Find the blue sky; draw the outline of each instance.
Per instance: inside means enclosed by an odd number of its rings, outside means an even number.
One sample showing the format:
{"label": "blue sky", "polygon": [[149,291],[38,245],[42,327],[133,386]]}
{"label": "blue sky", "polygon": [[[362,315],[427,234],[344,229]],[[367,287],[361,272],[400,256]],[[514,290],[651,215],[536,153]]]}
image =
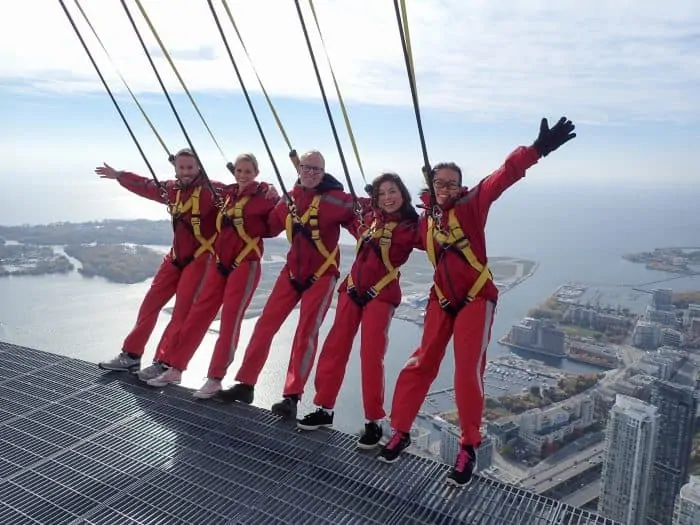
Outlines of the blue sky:
{"label": "blue sky", "polygon": [[[533,1],[407,0],[421,107],[431,162],[453,159],[463,166],[471,183],[498,166],[509,150],[535,139],[541,115],[553,122],[563,113],[576,123],[579,137],[534,168],[528,184],[586,185],[697,184],[700,176],[695,153],[700,135],[700,2],[676,0],[672,11],[663,3],[620,0],[562,1],[553,6]],[[91,169],[105,160],[117,167],[145,173],[145,167],[56,1],[35,0],[7,11],[0,55],[0,152],[10,162],[9,171],[20,177],[32,177],[64,197],[81,185],[102,189],[105,181],[95,181]],[[421,155],[392,1],[315,0],[316,10],[354,129],[368,178],[385,168],[400,172],[415,190],[420,184]],[[254,62],[297,150],[317,148],[325,152],[329,171],[343,175],[293,2],[273,0],[228,0]],[[274,176],[206,2],[142,0],[147,11],[228,158],[248,149],[258,155],[267,181]],[[82,4],[118,66],[173,151],[185,142],[118,1],[82,0]],[[134,2],[128,2],[211,178],[227,179],[220,156],[159,51]],[[159,175],[171,173],[163,153],[71,0],[65,0]],[[287,185],[293,180],[286,148],[219,0],[214,1]],[[301,1],[354,184],[363,184],[347,136],[307,1]]]}

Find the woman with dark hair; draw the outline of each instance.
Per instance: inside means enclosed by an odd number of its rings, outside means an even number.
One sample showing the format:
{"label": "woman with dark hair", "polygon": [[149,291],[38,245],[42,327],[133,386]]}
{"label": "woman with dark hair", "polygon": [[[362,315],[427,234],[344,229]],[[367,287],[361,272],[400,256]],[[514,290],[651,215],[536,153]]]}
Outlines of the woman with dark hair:
{"label": "woman with dark hair", "polygon": [[[395,388],[391,412],[392,439],[382,448],[378,460],[393,463],[411,443],[410,430],[432,383],[436,378],[449,341],[454,335],[455,381],[455,396],[461,430],[461,442],[455,465],[447,480],[451,485],[464,486],[470,482],[476,465],[476,450],[481,442],[481,426],[484,403],[483,379],[486,357],[498,292],[487,263],[485,229],[490,207],[507,189],[525,176],[527,170],[540,159],[575,137],[574,124],[563,116],[551,130],[546,119],[542,119],[539,136],[531,146],[518,148],[509,155],[502,166],[472,188],[464,188],[461,169],[455,163],[441,163],[434,167],[428,179],[433,189],[422,194],[424,205],[430,212],[421,217],[419,228],[421,243],[435,269],[434,280],[426,310],[422,341],[400,373]],[[438,215],[433,209],[434,203],[442,211]]]}
{"label": "woman with dark hair", "polygon": [[352,347],[358,329],[362,326],[360,351],[363,403],[366,420],[365,429],[357,444],[359,448],[370,449],[377,446],[382,436],[380,422],[384,417],[384,357],[388,341],[388,332],[395,308],[401,303],[400,274],[399,269],[407,260],[416,244],[418,215],[411,203],[411,197],[403,181],[395,173],[385,173],[375,178],[371,186],[371,198],[372,210],[364,216],[364,224],[357,224],[356,235],[358,239],[357,255],[349,274],[338,290],[339,296],[334,322],[323,346],[316,369],[315,382],[316,393],[314,402],[319,408],[297,422],[298,429],[315,430],[321,427],[330,427],[333,423],[333,408],[342,383]]}

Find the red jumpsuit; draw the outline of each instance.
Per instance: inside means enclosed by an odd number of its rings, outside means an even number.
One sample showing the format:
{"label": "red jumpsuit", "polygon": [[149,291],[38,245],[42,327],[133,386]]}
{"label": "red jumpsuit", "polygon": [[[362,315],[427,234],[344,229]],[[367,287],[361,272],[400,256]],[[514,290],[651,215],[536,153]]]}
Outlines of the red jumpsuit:
{"label": "red jumpsuit", "polygon": [[[428,238],[429,220],[423,214],[419,226],[421,241],[428,254],[433,250],[437,258],[434,280],[429,299],[421,342],[400,373],[396,383],[391,412],[391,425],[397,431],[408,433],[433,381],[436,377],[450,338],[454,335],[455,370],[454,379],[455,395],[461,429],[461,444],[477,447],[481,444],[481,425],[484,401],[483,381],[487,347],[490,340],[492,322],[499,291],[491,278],[484,284],[473,301],[465,304],[465,300],[482,273],[474,268],[455,244],[443,250],[435,238]],[[490,206],[508,188],[524,176],[527,169],[537,163],[540,156],[535,147],[519,147],[511,153],[501,167],[470,190],[464,188],[460,197],[450,205],[443,206],[442,229],[446,232],[451,209],[469,243],[478,264],[487,265],[485,227]],[[423,200],[429,205],[428,194],[424,193]],[[445,307],[441,307],[441,295]]]}
{"label": "red jumpsuit", "polygon": [[[323,345],[316,368],[314,404],[329,409],[333,409],[342,384],[355,337],[361,324],[361,347],[360,352],[363,401],[365,416],[368,421],[378,421],[384,418],[384,357],[388,342],[388,331],[395,309],[401,303],[400,273],[396,270],[406,262],[416,244],[417,234],[416,216],[410,219],[404,218],[399,214],[385,214],[381,212],[374,212],[366,215],[364,231],[357,230],[355,236],[363,240],[363,235],[371,235],[367,241],[362,241],[349,275],[343,282],[338,290],[339,296],[334,322]],[[380,246],[387,240],[390,244],[385,248],[386,264]],[[374,298],[369,299],[368,291],[372,288],[379,293]],[[375,230],[374,236],[366,230]]]}
{"label": "red jumpsuit", "polygon": [[[249,385],[255,385],[268,357],[273,338],[296,305],[301,301],[299,322],[294,337],[283,394],[301,396],[313,366],[318,342],[318,333],[327,313],[339,274],[339,258],[338,243],[341,225],[351,231],[354,215],[352,197],[343,191],[343,185],[330,175],[326,173],[320,184],[315,189],[307,189],[297,184],[290,194],[296,206],[298,215],[304,226],[293,226],[285,200],[280,201],[270,216],[270,235],[274,236],[286,229],[291,245],[284,265],[255,327],[236,378],[238,382]],[[312,212],[312,204],[318,204],[318,231],[320,244],[315,243],[312,238],[314,232]]]}
{"label": "red jumpsuit", "polygon": [[[123,351],[136,356],[143,355],[146,344],[155,327],[159,313],[172,297],[176,296],[175,305],[170,320],[158,344],[155,360],[159,359],[171,340],[175,339],[200,288],[216,234],[215,224],[217,213],[214,197],[200,177],[187,186],[182,188],[177,180],[162,181],[175,212],[173,216],[173,243],[170,251],[164,258],[140,307],[135,326],[125,339],[122,346]],[[162,202],[161,190],[152,179],[123,171],[117,180],[126,189],[150,200]],[[192,222],[194,211],[199,217],[199,226]],[[221,188],[220,183],[213,184]]]}
{"label": "red jumpsuit", "polygon": [[[260,279],[263,250],[262,238],[268,235],[268,218],[276,202],[265,197],[269,186],[265,183],[253,183],[239,192],[237,183],[222,190],[222,195],[226,200],[228,221],[221,217],[217,222],[218,235],[214,247],[216,257],[210,258],[201,292],[189,313],[180,333],[177,343],[166,350],[161,361],[183,372],[199,346],[218,311],[222,307],[219,336],[215,345],[208,373],[209,378],[222,380],[226,374],[229,365],[233,361],[243,319]],[[237,223],[237,213],[241,213],[242,223]]]}

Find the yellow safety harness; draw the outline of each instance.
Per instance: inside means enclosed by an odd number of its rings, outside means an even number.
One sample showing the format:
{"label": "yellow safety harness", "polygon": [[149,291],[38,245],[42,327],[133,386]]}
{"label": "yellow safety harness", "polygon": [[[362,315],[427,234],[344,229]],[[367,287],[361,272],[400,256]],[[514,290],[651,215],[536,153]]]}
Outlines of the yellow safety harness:
{"label": "yellow safety harness", "polygon": [[429,260],[434,268],[438,265],[433,240],[437,241],[443,250],[453,248],[462,254],[467,263],[480,274],[469,290],[463,303],[457,307],[452,306],[438,285],[434,281],[433,286],[439,301],[440,306],[449,313],[456,315],[463,306],[474,300],[488,281],[493,279],[492,273],[486,264],[481,264],[471,248],[470,243],[463,231],[455,213],[455,209],[451,208],[448,213],[448,229],[446,233],[437,228],[432,217],[428,216],[428,229],[426,241],[426,252]]}
{"label": "yellow safety harness", "polygon": [[[307,210],[301,217],[293,219],[291,213],[288,213],[285,222],[286,236],[291,245],[294,233],[301,232],[306,233],[314,244],[319,253],[325,258],[324,262],[305,283],[299,283],[292,272],[291,268],[289,268],[290,278],[294,287],[301,293],[310,287],[322,275],[331,267],[337,267],[336,258],[339,250],[337,245],[331,253],[326,248],[321,239],[318,219],[319,207],[321,199],[321,195],[316,195],[312,200]],[[295,205],[290,194],[291,205]]]}
{"label": "yellow safety harness", "polygon": [[227,223],[231,224],[235,229],[238,235],[245,244],[245,245],[228,268],[220,261],[218,253],[215,254],[217,266],[218,270],[226,277],[234,270],[235,270],[249,253],[253,250],[260,259],[262,254],[259,248],[260,237],[251,238],[245,230],[243,212],[245,206],[250,199],[250,195],[241,198],[230,208],[230,195],[224,200],[224,206],[225,212],[220,212],[217,216],[216,224],[217,232],[221,233],[224,220],[226,218]]}
{"label": "yellow safety harness", "polygon": [[379,253],[383,263],[388,273],[366,291],[366,297],[360,297],[357,292],[351,273],[348,275],[347,284],[347,289],[350,296],[358,305],[363,306],[378,295],[385,287],[398,277],[399,273],[399,268],[394,267],[391,262],[389,255],[392,239],[392,232],[399,222],[387,222],[382,229],[376,229],[376,218],[368,230],[359,238],[356,248],[356,253],[359,253],[364,244],[369,244],[375,239],[379,239]]}
{"label": "yellow safety harness", "polygon": [[180,262],[176,255],[174,245],[171,250],[171,256],[175,265],[182,268],[206,252],[214,253],[213,248],[213,244],[217,236],[216,232],[211,238],[207,239],[202,235],[201,228],[200,201],[200,195],[202,187],[198,186],[194,190],[191,197],[184,203],[181,200],[181,193],[182,189],[177,189],[175,202],[169,207],[169,211],[173,219],[173,227],[175,227],[176,223],[184,213],[190,212],[190,219],[189,224],[183,220],[183,224],[189,227],[191,232],[200,245],[193,255]]}

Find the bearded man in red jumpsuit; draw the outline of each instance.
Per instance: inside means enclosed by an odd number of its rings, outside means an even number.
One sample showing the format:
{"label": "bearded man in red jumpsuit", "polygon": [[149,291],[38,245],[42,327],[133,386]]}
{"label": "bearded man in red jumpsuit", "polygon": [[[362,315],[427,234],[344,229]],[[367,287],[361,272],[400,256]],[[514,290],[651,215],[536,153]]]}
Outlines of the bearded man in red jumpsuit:
{"label": "bearded man in red jumpsuit", "polygon": [[329,309],[339,274],[339,239],[341,226],[351,231],[355,216],[352,196],[343,191],[343,185],[325,171],[325,160],[319,151],[309,151],[300,158],[299,179],[290,193],[296,213],[296,218],[291,216],[288,202],[281,200],[272,212],[269,222],[270,235],[276,235],[285,230],[291,246],[284,265],[255,327],[236,378],[238,384],[218,394],[223,400],[253,403],[254,387],[268,357],[273,338],[296,305],[301,302],[299,320],[292,345],[282,400],[272,406],[272,412],[285,418],[295,418],[298,404],[313,366],[318,344],[319,329]]}
{"label": "bearded man in red jumpsuit", "polygon": [[[171,340],[176,337],[201,286],[216,236],[217,198],[206,185],[199,163],[190,149],[182,149],[175,155],[173,161],[176,179],[161,182],[160,188],[152,179],[128,172],[118,171],[106,164],[95,169],[101,178],[114,179],[124,188],[142,197],[162,203],[166,195],[169,203],[173,229],[173,241],[171,249],[162,262],[140,307],[135,326],[123,342],[121,353],[111,360],[99,363],[100,369],[114,371],[131,371],[139,369],[146,344],[155,327],[159,313],[172,297],[176,297],[171,319],[158,344],[154,364],[139,372],[139,377],[144,381],[156,376],[165,370],[158,360]],[[213,186],[221,188],[223,184],[216,182]]]}
{"label": "bearded man in red jumpsuit", "polygon": [[[476,450],[481,442],[481,425],[484,403],[483,375],[486,363],[486,355],[498,294],[487,264],[485,233],[487,217],[491,206],[503,192],[525,176],[526,171],[540,159],[575,137],[574,124],[563,116],[551,130],[546,119],[542,119],[539,135],[531,147],[519,147],[510,154],[503,165],[473,188],[462,187],[462,171],[455,163],[437,164],[430,173],[429,181],[435,191],[437,204],[441,210],[441,218],[427,212],[420,219],[419,232],[425,250],[435,269],[434,280],[427,306],[421,343],[399,374],[394,393],[390,417],[394,435],[381,451],[378,460],[393,463],[411,443],[410,430],[432,383],[436,377],[450,339],[454,336],[455,379],[454,384],[461,434],[460,448],[454,468],[446,480],[454,486],[466,486],[471,480],[476,464]],[[431,194],[427,191],[422,195],[426,208],[432,211]]]}

